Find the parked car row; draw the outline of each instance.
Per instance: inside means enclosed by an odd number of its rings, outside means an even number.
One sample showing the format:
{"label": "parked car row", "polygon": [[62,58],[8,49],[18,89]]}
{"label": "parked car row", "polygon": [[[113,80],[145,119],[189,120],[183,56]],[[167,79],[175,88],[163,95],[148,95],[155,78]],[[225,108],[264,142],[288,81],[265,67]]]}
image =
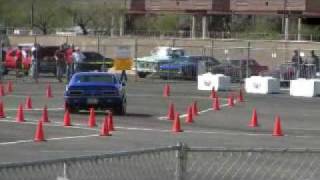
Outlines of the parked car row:
{"label": "parked car row", "polygon": [[[160,66],[159,75],[160,73],[160,78],[164,79],[173,78],[192,79],[196,79],[198,74],[206,72],[211,72],[215,74],[223,74],[227,75],[231,77],[233,81],[238,81],[242,78],[245,78],[248,72],[248,76],[258,75],[264,72],[268,71],[268,67],[260,65],[256,61],[252,59],[246,60],[242,59],[236,60],[231,60],[224,62],[219,61],[213,57],[207,56],[188,56],[172,62]],[[248,71],[247,70],[246,62],[249,62]]]}
{"label": "parked car row", "polygon": [[[33,44],[22,44],[14,47],[6,49],[4,57],[4,74],[6,74],[10,71],[17,69],[17,65],[16,60],[17,53],[20,46],[23,53],[22,62],[22,68],[25,74],[27,75],[31,66],[32,57],[31,50]],[[80,71],[90,71],[99,70],[107,68],[111,68],[113,65],[113,59],[105,57],[98,52],[88,51],[83,51],[84,59],[79,63],[79,67]],[[56,74],[56,63],[55,54],[59,47],[60,46],[40,46],[36,54],[38,65],[38,71],[41,73],[51,73]]]}

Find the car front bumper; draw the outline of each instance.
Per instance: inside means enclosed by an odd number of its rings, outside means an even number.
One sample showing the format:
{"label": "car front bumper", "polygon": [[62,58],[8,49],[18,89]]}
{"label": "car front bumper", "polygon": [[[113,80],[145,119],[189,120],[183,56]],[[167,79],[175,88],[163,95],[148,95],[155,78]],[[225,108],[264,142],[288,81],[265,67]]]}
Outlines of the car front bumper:
{"label": "car front bumper", "polygon": [[64,98],[67,106],[81,110],[82,109],[88,109],[92,107],[96,108],[100,108],[103,109],[116,107],[121,105],[123,101],[123,98],[121,97],[115,96],[117,97],[101,97],[87,96],[89,97],[83,96],[79,97],[69,96],[65,96]]}

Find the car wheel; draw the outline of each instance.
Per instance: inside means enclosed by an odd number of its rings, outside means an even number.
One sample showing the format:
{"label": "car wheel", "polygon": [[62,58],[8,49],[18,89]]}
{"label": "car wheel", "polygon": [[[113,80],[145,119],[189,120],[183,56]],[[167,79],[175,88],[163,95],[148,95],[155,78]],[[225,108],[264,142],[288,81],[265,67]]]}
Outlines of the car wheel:
{"label": "car wheel", "polygon": [[127,107],[126,99],[123,99],[122,104],[121,102],[120,106],[115,109],[116,113],[116,114],[121,115],[125,115],[126,113],[126,105]]}
{"label": "car wheel", "polygon": [[169,78],[166,76],[160,76],[160,79],[167,80]]}
{"label": "car wheel", "polygon": [[147,74],[147,73],[142,72],[138,72],[138,77],[141,78],[146,78]]}
{"label": "car wheel", "polygon": [[77,113],[79,110],[76,108],[72,106],[68,105],[67,108],[69,112],[69,113],[74,114],[72,113]]}
{"label": "car wheel", "polygon": [[9,73],[8,69],[4,68],[3,73],[3,75],[7,75]]}

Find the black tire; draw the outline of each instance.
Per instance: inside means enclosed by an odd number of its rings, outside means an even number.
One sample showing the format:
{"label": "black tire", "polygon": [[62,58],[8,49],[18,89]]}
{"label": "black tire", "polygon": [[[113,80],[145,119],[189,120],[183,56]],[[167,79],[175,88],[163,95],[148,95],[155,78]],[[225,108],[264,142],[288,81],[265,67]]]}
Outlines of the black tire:
{"label": "black tire", "polygon": [[8,69],[4,68],[3,75],[7,75],[9,73]]}
{"label": "black tire", "polygon": [[126,113],[126,108],[127,104],[126,99],[123,99],[122,103],[117,107],[115,109],[115,113],[118,115],[125,115]]}
{"label": "black tire", "polygon": [[160,79],[165,80],[169,79],[168,78],[168,76],[160,76]]}
{"label": "black tire", "polygon": [[74,114],[74,113],[78,113],[80,111],[78,109],[69,105],[68,104],[67,108],[69,112],[69,113]]}
{"label": "black tire", "polygon": [[147,73],[142,72],[138,72],[138,77],[141,78],[146,78],[147,74]]}

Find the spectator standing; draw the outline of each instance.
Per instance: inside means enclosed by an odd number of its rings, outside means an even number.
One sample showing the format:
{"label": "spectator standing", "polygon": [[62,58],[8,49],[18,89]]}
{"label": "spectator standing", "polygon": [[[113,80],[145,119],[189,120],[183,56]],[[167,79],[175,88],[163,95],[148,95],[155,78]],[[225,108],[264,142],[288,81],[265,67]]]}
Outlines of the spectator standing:
{"label": "spectator standing", "polygon": [[303,61],[302,58],[300,54],[300,51],[296,50],[294,50],[294,54],[291,60],[295,69],[296,74],[295,72],[296,79],[297,78],[301,77],[301,74],[304,74],[300,72],[302,71],[300,70],[304,70],[300,68],[302,68]]}
{"label": "spectator standing", "polygon": [[23,54],[22,47],[18,47],[18,48],[15,55],[16,61],[16,77],[19,77],[19,72],[21,71],[22,65]]}
{"label": "spectator standing", "polygon": [[65,51],[63,47],[64,46],[60,46],[60,48],[55,52],[56,66],[56,76],[59,82],[62,82],[63,68],[65,64],[66,60],[65,62]]}
{"label": "spectator standing", "polygon": [[66,68],[66,73],[67,81],[69,81],[73,73],[73,47],[67,46],[66,47],[65,52]]}
{"label": "spectator standing", "polygon": [[311,52],[310,62],[309,60],[310,63],[315,65],[315,69],[317,73],[318,72],[320,71],[320,65],[319,58],[315,53],[313,49]]}
{"label": "spectator standing", "polygon": [[31,63],[32,61],[31,68],[31,72],[32,78],[36,81],[34,82],[38,82],[39,73],[38,64],[39,64],[38,61],[38,56],[40,45],[36,43],[35,43],[33,47],[31,48],[32,58]]}
{"label": "spectator standing", "polygon": [[299,65],[303,64],[303,61],[301,56],[300,55],[299,51],[298,50],[294,50],[294,54],[292,58],[292,63],[296,64],[294,65]]}
{"label": "spectator standing", "polygon": [[73,63],[74,67],[73,68],[74,72],[79,72],[80,70],[80,63],[82,63],[85,58],[85,57],[81,52],[79,47],[75,47],[73,54],[72,53],[73,59]]}

